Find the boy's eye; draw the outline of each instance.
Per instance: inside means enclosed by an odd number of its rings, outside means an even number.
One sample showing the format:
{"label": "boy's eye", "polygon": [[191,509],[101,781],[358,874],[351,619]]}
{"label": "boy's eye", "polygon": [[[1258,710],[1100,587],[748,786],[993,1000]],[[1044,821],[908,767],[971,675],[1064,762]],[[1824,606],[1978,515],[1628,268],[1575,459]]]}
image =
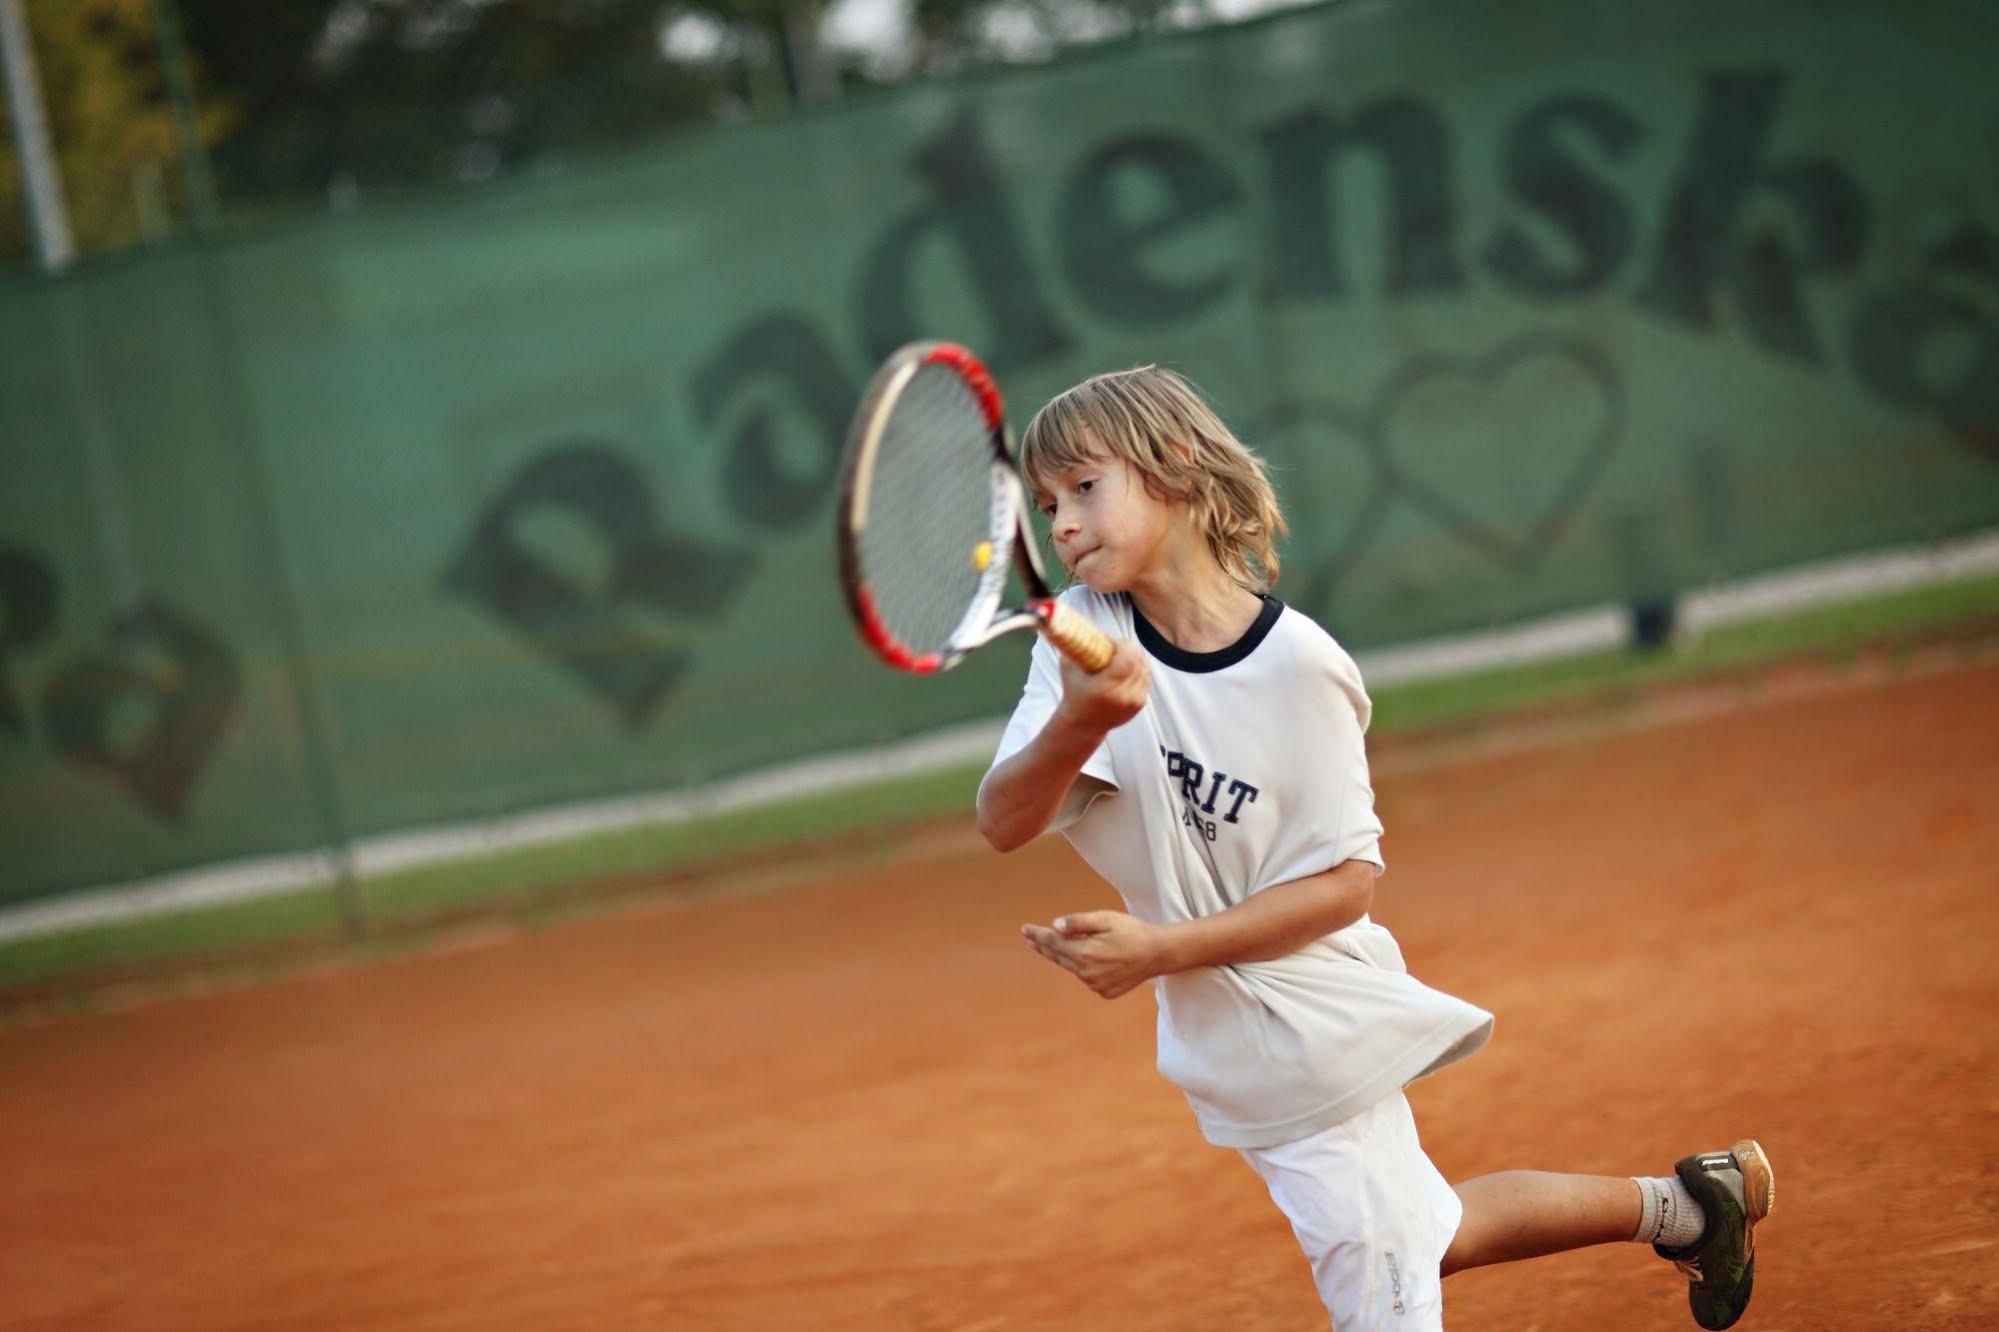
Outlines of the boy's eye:
{"label": "boy's eye", "polygon": [[1056,511],[1056,503],[1052,500],[1043,503],[1040,507],[1045,516],[1052,519]]}
{"label": "boy's eye", "polygon": [[1076,487],[1079,493],[1087,493],[1093,488],[1096,483],[1095,478],[1081,480]]}

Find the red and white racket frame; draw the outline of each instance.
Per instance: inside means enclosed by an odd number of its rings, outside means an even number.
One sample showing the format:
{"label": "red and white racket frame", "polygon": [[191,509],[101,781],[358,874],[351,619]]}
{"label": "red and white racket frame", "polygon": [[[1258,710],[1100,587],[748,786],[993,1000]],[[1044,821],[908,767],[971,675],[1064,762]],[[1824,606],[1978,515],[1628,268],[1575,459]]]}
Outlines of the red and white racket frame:
{"label": "red and white racket frame", "polygon": [[[861,639],[891,667],[920,675],[948,670],[972,650],[1016,629],[1036,629],[1085,670],[1100,671],[1113,654],[1111,641],[1076,612],[1053,599],[1029,523],[1028,504],[1007,435],[1002,397],[989,370],[975,354],[954,342],[924,341],[905,345],[887,357],[870,384],[848,434],[841,469],[836,543],[842,590]],[[864,574],[858,546],[867,522],[873,470],[886,421],[914,376],[927,365],[943,366],[959,376],[982,413],[989,433],[990,522],[986,535],[992,552],[967,610],[942,649],[918,650],[899,640],[882,619]],[[1008,573],[1017,566],[1028,595],[1020,610],[1002,607]]]}

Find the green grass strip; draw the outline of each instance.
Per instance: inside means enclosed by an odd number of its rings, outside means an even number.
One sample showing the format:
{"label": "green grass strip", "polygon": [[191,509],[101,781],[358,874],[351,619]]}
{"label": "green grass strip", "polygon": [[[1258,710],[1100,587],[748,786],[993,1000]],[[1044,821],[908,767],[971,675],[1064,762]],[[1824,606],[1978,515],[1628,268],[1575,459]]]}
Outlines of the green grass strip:
{"label": "green grass strip", "polygon": [[90,925],[70,931],[10,940],[0,945],[0,992],[43,983],[58,976],[130,970],[191,958],[216,957],[304,939],[335,936],[341,925],[334,894],[322,888],[236,902]]}
{"label": "green grass strip", "polygon": [[[636,827],[465,858],[369,877],[359,885],[363,915],[375,926],[389,928],[480,909],[513,910],[527,924],[557,915],[547,903],[556,890],[640,875],[663,875],[674,870],[860,832],[887,835],[914,822],[968,811],[984,766],[970,765],[676,823]],[[182,959],[203,959],[340,936],[343,923],[331,888],[318,888],[95,925],[0,943],[0,992],[44,985],[60,976],[137,970]],[[400,943],[392,937],[360,946],[394,952]]]}
{"label": "green grass strip", "polygon": [[886,831],[917,821],[969,811],[984,766],[969,766],[772,803],[677,823],[629,828],[393,873],[369,880],[361,887],[364,912],[373,920],[435,915],[488,901],[530,899],[561,887],[644,874],[660,874],[682,867],[870,830]]}
{"label": "green grass strip", "polygon": [[[969,812],[983,765],[970,765],[676,823],[626,829],[375,876],[360,886],[363,911],[372,922],[389,927],[482,910],[504,910],[530,925],[563,913],[550,905],[563,889],[674,871],[870,831],[886,836],[912,823]],[[1516,710],[1593,697],[1634,696],[1660,685],[1806,654],[1850,654],[1885,640],[1912,638],[1999,615],[1999,575],[1902,591],[1715,629],[1699,639],[1658,652],[1612,651],[1383,688],[1375,694],[1375,735],[1463,724]],[[0,943],[0,992],[47,986],[65,976],[87,977],[279,947],[289,942],[336,939],[341,925],[332,891],[321,889],[85,927],[73,931]],[[389,951],[409,944],[393,939],[364,946]]]}
{"label": "green grass strip", "polygon": [[1374,694],[1373,734],[1466,723],[1507,712],[1592,697],[1636,696],[1658,686],[1806,655],[1850,656],[1869,646],[1999,616],[1999,576],[1923,587],[1718,627],[1699,637],[1658,652],[1624,648],[1387,687]]}

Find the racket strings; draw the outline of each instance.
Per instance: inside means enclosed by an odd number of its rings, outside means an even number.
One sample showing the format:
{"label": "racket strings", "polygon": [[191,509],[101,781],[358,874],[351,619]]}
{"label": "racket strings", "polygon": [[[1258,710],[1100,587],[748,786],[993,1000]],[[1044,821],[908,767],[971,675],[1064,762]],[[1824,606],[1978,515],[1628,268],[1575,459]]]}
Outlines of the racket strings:
{"label": "racket strings", "polygon": [[991,431],[982,409],[962,379],[948,367],[926,363],[914,374],[884,421],[874,463],[865,525],[858,540],[863,577],[886,629],[908,647],[922,654],[943,650],[978,594],[986,566],[1008,558],[995,519],[991,467]]}

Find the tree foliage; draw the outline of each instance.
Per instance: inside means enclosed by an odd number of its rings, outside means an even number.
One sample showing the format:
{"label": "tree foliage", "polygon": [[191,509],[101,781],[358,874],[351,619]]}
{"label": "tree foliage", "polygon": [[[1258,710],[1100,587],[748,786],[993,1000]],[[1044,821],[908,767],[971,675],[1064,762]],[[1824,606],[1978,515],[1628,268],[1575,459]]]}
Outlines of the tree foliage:
{"label": "tree foliage", "polygon": [[389,189],[476,178],[554,151],[613,145],[712,114],[726,90],[712,73],[669,62],[660,49],[660,0],[299,0],[278,6],[263,0],[185,0],[187,37],[256,130],[225,142],[216,160],[226,195],[273,199],[334,188]]}
{"label": "tree foliage", "polygon": [[[23,11],[31,32],[45,109],[75,246],[81,254],[119,248],[170,226],[180,204],[172,112],[161,75],[150,0],[26,0]],[[0,107],[0,261],[25,263],[33,256],[13,127]],[[203,103],[199,130],[212,139],[220,138],[234,121],[230,101],[218,96]]]}
{"label": "tree foliage", "polygon": [[[626,144],[696,122],[782,114],[799,97],[826,97],[858,84],[939,75],[997,62],[1042,58],[1078,41],[1124,34],[1205,13],[1204,0],[904,0],[908,36],[899,49],[827,54],[814,39],[823,0],[175,0],[225,216],[235,220],[489,176],[551,158]],[[124,246],[181,217],[171,113],[152,19],[159,0],[26,0],[79,246],[86,253]],[[11,142],[0,156],[0,259],[26,257],[27,239]]]}

